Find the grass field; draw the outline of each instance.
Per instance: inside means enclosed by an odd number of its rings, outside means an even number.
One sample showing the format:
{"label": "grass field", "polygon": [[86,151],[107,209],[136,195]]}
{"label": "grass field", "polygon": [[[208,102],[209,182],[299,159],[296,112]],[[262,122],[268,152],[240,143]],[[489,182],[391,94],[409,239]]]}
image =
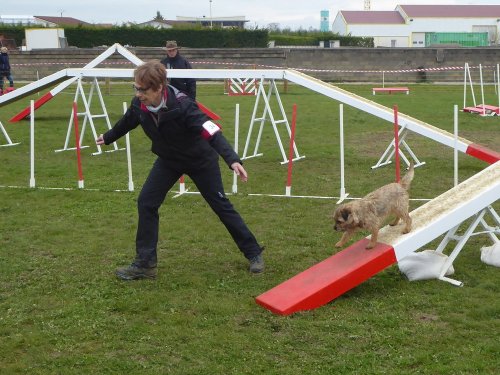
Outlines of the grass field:
{"label": "grass field", "polygon": [[[284,317],[275,315],[256,304],[253,298],[338,251],[332,246],[339,238],[329,218],[337,199],[285,198],[250,194],[285,194],[286,173],[272,128],[266,123],[260,148],[264,156],[244,161],[250,177],[231,200],[265,248],[266,272],[257,276],[247,273],[247,264],[220,223],[199,195],[169,196],[160,211],[159,273],[156,281],[122,282],[114,277],[114,268],[129,263],[134,255],[137,195],[154,159],[148,141],[140,128],[131,133],[132,167],[136,192],[127,192],[128,183],[125,151],[90,156],[95,148],[88,128],[83,142],[91,147],[82,150],[85,190],[78,190],[75,151],[53,152],[64,145],[74,87],[49,102],[36,113],[36,189],[29,189],[29,121],[11,124],[7,120],[27,105],[29,97],[0,109],[0,119],[17,147],[0,147],[0,374],[463,374],[497,374],[500,367],[498,333],[500,329],[500,270],[480,262],[480,247],[491,244],[487,236],[473,236],[455,262],[455,277],[466,284],[462,289],[437,280],[408,282],[395,265],[321,308]],[[338,102],[293,85],[281,97],[290,119],[292,105],[297,103],[297,147],[307,157],[294,165],[292,195],[338,197],[340,182]],[[394,179],[394,168],[371,169],[392,139],[392,124],[345,106],[346,192],[357,198]],[[409,95],[371,95],[371,85],[341,86],[391,108],[396,103],[400,111],[448,131],[453,132],[453,105],[463,103],[463,86],[414,85]],[[426,165],[417,169],[410,197],[428,200],[453,187],[453,150],[411,133],[406,142]],[[241,155],[255,98],[225,96],[221,85],[199,85],[199,100],[222,116],[225,136],[233,142],[235,104],[240,103],[240,151]],[[483,117],[459,113],[459,135],[500,152],[500,117]],[[104,96],[112,123],[120,117],[123,101],[130,101],[132,91],[129,84],[115,84]],[[459,154],[460,182],[487,167],[487,163]],[[224,165],[226,190],[231,191],[232,175]],[[103,120],[95,120],[98,133],[106,130]],[[486,98],[495,98],[493,88],[487,87]],[[412,209],[422,204],[423,200],[411,200]],[[437,240],[424,248],[436,248]]]}

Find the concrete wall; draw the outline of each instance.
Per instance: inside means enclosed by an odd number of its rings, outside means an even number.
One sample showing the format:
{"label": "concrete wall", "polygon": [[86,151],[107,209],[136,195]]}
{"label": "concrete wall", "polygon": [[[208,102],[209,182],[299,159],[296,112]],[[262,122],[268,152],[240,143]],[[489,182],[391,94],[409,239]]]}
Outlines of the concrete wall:
{"label": "concrete wall", "polygon": [[[245,68],[293,68],[323,80],[335,82],[380,82],[383,70],[386,81],[403,82],[418,82],[423,76],[414,70],[421,67],[429,68],[425,78],[430,81],[463,82],[463,70],[448,69],[452,67],[463,67],[466,62],[473,66],[493,66],[500,63],[500,46],[487,48],[404,48],[297,48],[227,49],[181,49],[181,53],[192,62],[194,68],[240,69]],[[105,47],[89,49],[66,49],[34,50],[26,52],[11,51],[10,56],[13,77],[17,81],[33,81],[66,68],[80,68],[105,51]],[[160,59],[165,56],[163,48],[128,48],[142,60]],[[115,54],[98,67],[103,68],[134,68],[122,56]],[[493,82],[493,67],[484,73],[484,80]]]}

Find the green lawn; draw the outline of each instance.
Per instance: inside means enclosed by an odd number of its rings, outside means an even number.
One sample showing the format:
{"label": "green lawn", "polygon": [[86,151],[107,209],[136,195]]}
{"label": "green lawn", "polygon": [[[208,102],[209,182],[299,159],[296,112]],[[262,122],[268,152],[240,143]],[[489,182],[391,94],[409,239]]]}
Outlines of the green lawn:
{"label": "green lawn", "polygon": [[[75,87],[71,87],[36,112],[36,189],[30,189],[29,121],[12,124],[7,121],[28,104],[28,98],[0,108],[0,119],[17,147],[0,147],[0,374],[497,374],[500,367],[498,333],[500,329],[500,270],[480,262],[480,248],[491,243],[487,236],[474,236],[454,263],[455,277],[466,284],[462,289],[440,281],[408,282],[394,265],[323,307],[285,317],[275,315],[255,303],[253,298],[335,253],[340,234],[333,231],[330,217],[337,199],[288,198],[254,194],[284,195],[287,167],[280,164],[281,157],[272,128],[266,123],[260,147],[263,156],[244,161],[250,178],[231,199],[261,243],[265,245],[266,272],[257,276],[247,273],[247,263],[213,213],[199,195],[190,194],[175,198],[170,194],[161,209],[158,279],[154,281],[124,282],[114,277],[114,269],[131,261],[134,255],[136,197],[154,159],[142,129],[131,132],[132,166],[136,191],[128,192],[126,152],[120,151],[95,156],[90,129],[86,130],[82,152],[85,189],[79,191],[75,151],[53,152],[64,145]],[[294,163],[292,195],[338,197],[340,188],[339,103],[291,84],[281,97],[290,120],[292,104],[297,104],[297,147],[306,158]],[[371,169],[392,139],[392,124],[344,106],[346,191],[357,198],[394,179],[394,168]],[[410,95],[372,95],[370,85],[341,86],[391,108],[396,103],[400,111],[448,131],[453,132],[453,104],[463,105],[463,86],[412,85]],[[410,197],[428,200],[453,187],[453,150],[412,133],[406,140],[425,166],[416,169]],[[254,102],[254,97],[227,97],[221,85],[199,85],[199,100],[223,117],[222,124],[227,138],[233,143],[235,104],[240,103],[240,155],[244,146]],[[459,135],[500,152],[500,118],[459,113]],[[120,117],[122,102],[131,100],[130,84],[115,84],[104,97],[112,123]],[[488,164],[462,154],[458,157],[461,182],[485,168]],[[231,192],[232,174],[223,165],[226,190]],[[95,120],[98,133],[106,130],[103,119]],[[422,204],[423,200],[412,200],[412,209]],[[485,96],[495,97],[492,87]],[[437,240],[424,248],[436,248]]]}

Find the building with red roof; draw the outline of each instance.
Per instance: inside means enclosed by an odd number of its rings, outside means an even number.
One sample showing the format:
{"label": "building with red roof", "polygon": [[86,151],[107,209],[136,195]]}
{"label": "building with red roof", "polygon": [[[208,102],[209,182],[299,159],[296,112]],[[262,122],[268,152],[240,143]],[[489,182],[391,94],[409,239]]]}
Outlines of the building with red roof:
{"label": "building with red roof", "polygon": [[332,31],[341,35],[348,35],[364,37],[373,37],[375,47],[424,47],[433,44],[443,44],[443,41],[454,41],[453,36],[473,40],[480,45],[500,45],[500,5],[397,5],[394,11],[339,11],[332,25]]}

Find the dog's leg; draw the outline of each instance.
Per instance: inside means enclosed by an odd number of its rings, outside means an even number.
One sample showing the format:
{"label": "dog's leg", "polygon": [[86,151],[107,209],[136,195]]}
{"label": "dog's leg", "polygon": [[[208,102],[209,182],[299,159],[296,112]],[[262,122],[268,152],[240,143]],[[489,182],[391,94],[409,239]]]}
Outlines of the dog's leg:
{"label": "dog's leg", "polygon": [[338,248],[341,247],[346,243],[347,243],[354,233],[354,232],[353,232],[348,231],[344,232],[341,238],[334,246]]}
{"label": "dog's leg", "polygon": [[412,220],[409,214],[407,212],[403,218],[403,220],[405,224],[405,226],[402,233],[405,234],[410,232],[412,227]]}
{"label": "dog's leg", "polygon": [[399,216],[396,216],[396,217],[393,221],[388,224],[391,226],[396,226],[399,222],[400,219]]}
{"label": "dog's leg", "polygon": [[374,228],[371,233],[371,237],[370,241],[366,247],[366,249],[371,249],[376,246],[378,237],[378,228]]}

